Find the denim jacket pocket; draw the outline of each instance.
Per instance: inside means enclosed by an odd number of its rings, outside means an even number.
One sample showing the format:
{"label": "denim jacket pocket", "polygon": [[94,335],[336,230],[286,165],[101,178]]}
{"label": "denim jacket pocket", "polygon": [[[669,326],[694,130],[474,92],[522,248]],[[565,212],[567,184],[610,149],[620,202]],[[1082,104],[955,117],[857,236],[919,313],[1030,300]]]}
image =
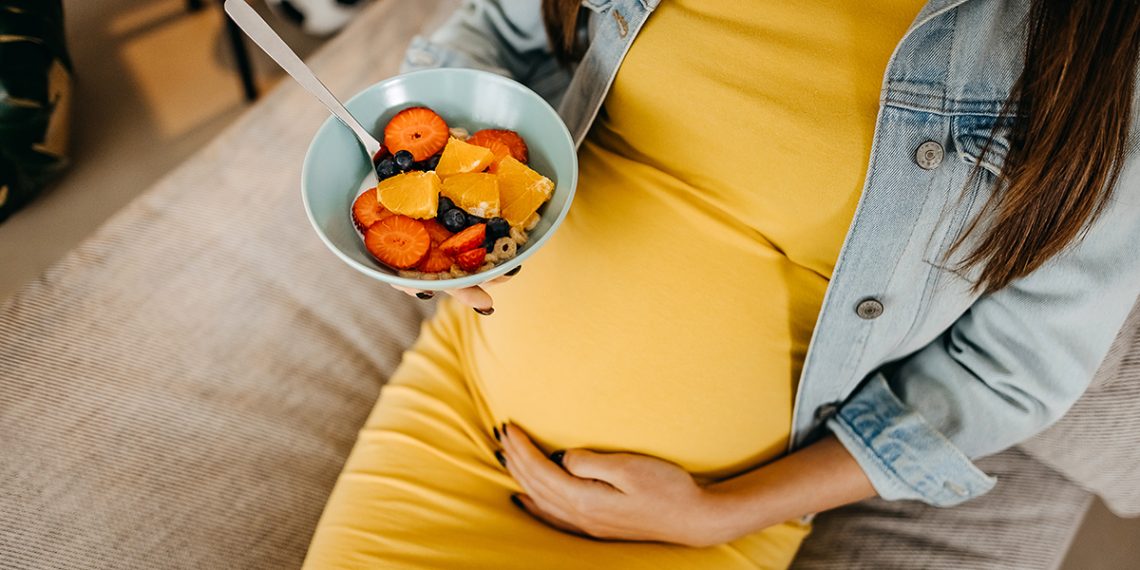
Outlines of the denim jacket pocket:
{"label": "denim jacket pocket", "polygon": [[945,273],[963,280],[972,285],[977,282],[982,268],[977,264],[966,267],[963,263],[989,225],[983,211],[995,189],[1011,143],[1011,133],[1007,119],[986,115],[957,115],[950,120],[952,151],[959,159],[951,162],[956,174],[950,177],[951,188],[935,234],[938,238],[925,253],[924,261]]}

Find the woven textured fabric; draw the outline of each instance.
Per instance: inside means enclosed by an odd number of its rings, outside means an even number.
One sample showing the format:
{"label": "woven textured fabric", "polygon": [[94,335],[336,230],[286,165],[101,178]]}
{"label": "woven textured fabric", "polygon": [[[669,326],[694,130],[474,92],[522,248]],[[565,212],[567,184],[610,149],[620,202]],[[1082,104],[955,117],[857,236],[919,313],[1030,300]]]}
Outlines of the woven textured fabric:
{"label": "woven textured fabric", "polygon": [[1092,499],[1091,495],[1022,451],[1015,448],[978,462],[981,468],[999,477],[999,484],[988,494],[953,508],[940,509],[916,502],[871,500],[823,514],[816,518],[813,532],[805,542],[792,568],[796,570],[871,570],[894,569],[954,570],[1046,570],[1059,565]]}
{"label": "woven textured fabric", "polygon": [[1129,316],[1088,391],[1058,423],[1021,446],[1028,453],[1101,497],[1110,510],[1121,516],[1140,516],[1140,302]]}
{"label": "woven textured fabric", "polygon": [[[328,111],[288,80],[215,140],[0,309],[0,569],[281,569],[298,567],[337,473],[382,385],[415,335],[426,305],[356,273],[324,248],[306,220],[299,194],[300,165],[309,141]],[[346,96],[396,71],[412,34],[445,6],[440,2],[378,2],[310,62],[333,91]]]}

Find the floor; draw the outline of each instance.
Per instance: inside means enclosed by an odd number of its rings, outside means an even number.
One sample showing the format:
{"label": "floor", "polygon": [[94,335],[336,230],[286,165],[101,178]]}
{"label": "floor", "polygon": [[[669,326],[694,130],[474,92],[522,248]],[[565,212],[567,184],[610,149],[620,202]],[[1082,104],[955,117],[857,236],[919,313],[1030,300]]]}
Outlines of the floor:
{"label": "floor", "polygon": [[[184,0],[64,0],[70,47],[78,71],[72,145],[74,164],[65,177],[30,207],[0,225],[0,303],[114,215],[116,211],[217,134],[246,108],[234,69],[216,2],[208,2],[205,10],[188,14]],[[1099,503],[1090,511],[1063,567],[1067,570],[1098,570],[1140,568],[1140,519],[1118,520]],[[254,49],[254,62],[260,88],[267,89],[283,77],[272,62]],[[319,47],[321,41],[278,25],[287,42],[304,55]],[[265,12],[260,0],[254,5]]]}

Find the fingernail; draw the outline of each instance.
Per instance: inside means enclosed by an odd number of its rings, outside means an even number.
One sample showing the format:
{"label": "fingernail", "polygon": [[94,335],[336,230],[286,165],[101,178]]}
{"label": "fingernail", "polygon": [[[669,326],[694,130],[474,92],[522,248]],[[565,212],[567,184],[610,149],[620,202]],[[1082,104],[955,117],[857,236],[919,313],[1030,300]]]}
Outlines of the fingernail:
{"label": "fingernail", "polygon": [[507,423],[505,422],[503,423],[502,423],[500,428],[502,436],[506,437],[507,433]]}
{"label": "fingernail", "polygon": [[512,494],[510,497],[511,502],[520,509],[525,511],[525,507],[521,501],[516,494]]}
{"label": "fingernail", "polygon": [[506,460],[504,456],[501,451],[497,450],[493,453],[495,457],[501,465],[501,466],[506,467]]}
{"label": "fingernail", "polygon": [[517,274],[521,271],[521,265],[519,265],[505,273],[506,276],[513,276]]}
{"label": "fingernail", "polygon": [[422,291],[416,293],[416,297],[422,300],[429,300],[434,297],[434,293],[430,291]]}
{"label": "fingernail", "polygon": [[550,460],[562,467],[563,458],[566,451],[563,450],[558,450],[550,454]]}
{"label": "fingernail", "polygon": [[489,307],[485,309],[477,308],[473,308],[474,311],[482,315],[486,316],[490,315],[495,312],[493,307]]}
{"label": "fingernail", "polygon": [[500,441],[501,443],[501,435],[499,430],[498,427],[493,426],[493,434],[496,441]]}

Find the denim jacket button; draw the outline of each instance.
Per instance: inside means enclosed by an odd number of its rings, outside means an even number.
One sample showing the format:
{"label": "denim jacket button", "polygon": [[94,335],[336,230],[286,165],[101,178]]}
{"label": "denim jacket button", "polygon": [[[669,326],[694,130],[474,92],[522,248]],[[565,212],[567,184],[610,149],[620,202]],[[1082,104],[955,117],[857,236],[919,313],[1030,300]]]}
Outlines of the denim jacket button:
{"label": "denim jacket button", "polygon": [[839,403],[833,403],[835,402],[822,405],[815,410],[815,419],[818,421],[822,421],[827,419],[836,414],[840,406]]}
{"label": "denim jacket button", "polygon": [[939,167],[944,157],[944,149],[939,143],[932,141],[927,141],[918,146],[915,155],[915,161],[919,167],[925,170],[933,170]]}
{"label": "denim jacket button", "polygon": [[859,302],[856,307],[856,314],[861,318],[867,320],[875,319],[883,314],[884,310],[884,306],[879,300],[872,298],[866,298]]}

